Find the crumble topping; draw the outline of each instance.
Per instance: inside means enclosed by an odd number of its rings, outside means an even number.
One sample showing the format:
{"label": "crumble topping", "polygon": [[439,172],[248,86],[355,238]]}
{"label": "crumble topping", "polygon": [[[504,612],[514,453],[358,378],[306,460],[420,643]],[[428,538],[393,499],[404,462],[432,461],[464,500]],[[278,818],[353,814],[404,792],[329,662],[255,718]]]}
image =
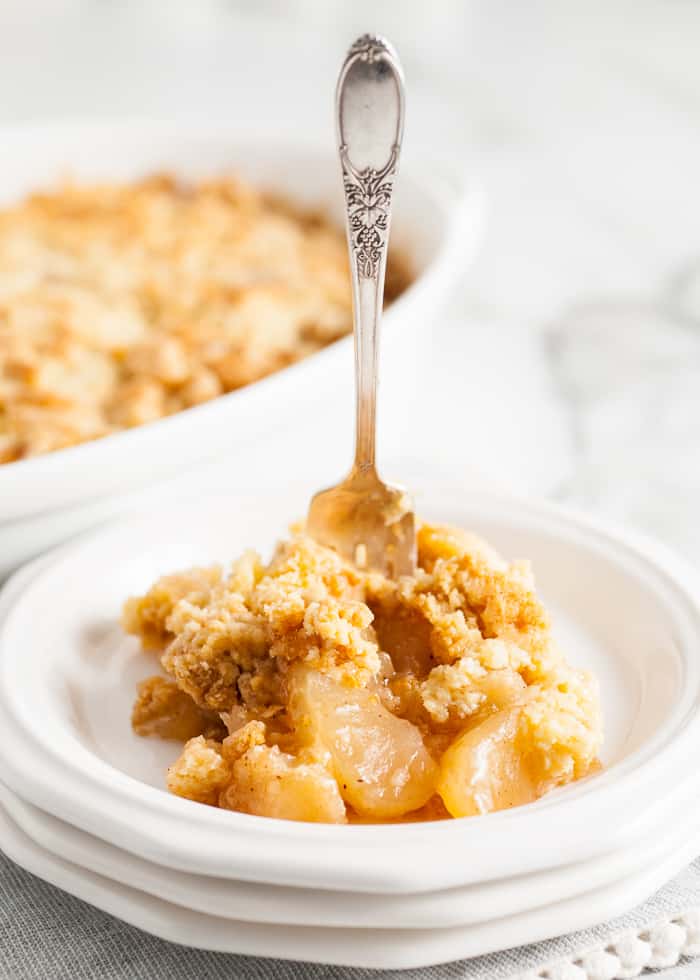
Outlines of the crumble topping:
{"label": "crumble topping", "polygon": [[[352,330],[352,311],[345,235],[322,215],[294,207],[231,176],[186,184],[166,174],[124,184],[65,185],[54,191],[38,193],[0,211],[0,463],[15,461],[151,422],[249,384],[322,348]],[[407,287],[410,277],[405,263],[393,256],[386,279],[389,302]]]}
{"label": "crumble topping", "polygon": [[508,563],[476,537],[453,528],[423,524],[418,531],[418,567],[415,575],[395,581],[360,570],[298,530],[279,544],[268,565],[250,551],[228,568],[198,569],[163,577],[145,595],[125,603],[125,629],[140,636],[147,650],[158,646],[169,679],[155,678],[142,684],[134,715],[134,728],[142,734],[163,734],[180,724],[185,747],[167,775],[168,788],[179,795],[252,814],[330,822],[426,819],[471,815],[524,803],[595,770],[603,733],[596,682],[589,673],[571,667],[555,644],[527,562]]}

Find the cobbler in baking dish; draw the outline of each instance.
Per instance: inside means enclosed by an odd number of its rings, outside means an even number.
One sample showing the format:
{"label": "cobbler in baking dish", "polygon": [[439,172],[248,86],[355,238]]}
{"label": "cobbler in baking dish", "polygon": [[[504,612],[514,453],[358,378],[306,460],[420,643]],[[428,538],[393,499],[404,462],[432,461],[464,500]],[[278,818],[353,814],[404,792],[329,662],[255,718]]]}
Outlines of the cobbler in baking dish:
{"label": "cobbler in baking dish", "polygon": [[131,721],[136,732],[186,743],[165,776],[169,790],[185,798],[249,814],[317,822],[383,822],[469,816],[520,805],[595,771],[603,735],[596,680],[568,664],[553,640],[547,615],[537,597],[528,563],[506,563],[485,542],[462,530],[425,524],[418,531],[418,571],[396,582],[355,568],[299,530],[280,543],[268,565],[251,551],[228,567],[197,568],[160,578],[146,594],[127,600],[124,611],[125,630],[139,636],[145,651],[153,651],[166,671],[141,683]]}
{"label": "cobbler in baking dish", "polygon": [[[322,348],[353,329],[345,234],[320,214],[301,210],[230,177],[187,184],[166,175],[125,184],[66,185],[52,192],[36,194],[0,212],[0,463],[7,463],[90,440],[167,416],[253,382]],[[394,256],[387,279],[388,299],[396,297],[410,281],[406,265]]]}

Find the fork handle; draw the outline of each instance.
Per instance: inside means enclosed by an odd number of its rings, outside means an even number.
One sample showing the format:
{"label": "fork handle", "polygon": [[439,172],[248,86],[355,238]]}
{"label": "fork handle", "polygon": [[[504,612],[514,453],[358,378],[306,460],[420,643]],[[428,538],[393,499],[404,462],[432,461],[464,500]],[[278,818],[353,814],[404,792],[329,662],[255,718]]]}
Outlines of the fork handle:
{"label": "fork handle", "polygon": [[376,403],[380,320],[382,309],[394,181],[397,171],[404,121],[404,89],[403,72],[395,50],[384,38],[364,34],[351,47],[341,69],[336,92],[337,131],[346,205],[346,222],[352,281],[356,391],[356,431],[354,475],[375,474]]}

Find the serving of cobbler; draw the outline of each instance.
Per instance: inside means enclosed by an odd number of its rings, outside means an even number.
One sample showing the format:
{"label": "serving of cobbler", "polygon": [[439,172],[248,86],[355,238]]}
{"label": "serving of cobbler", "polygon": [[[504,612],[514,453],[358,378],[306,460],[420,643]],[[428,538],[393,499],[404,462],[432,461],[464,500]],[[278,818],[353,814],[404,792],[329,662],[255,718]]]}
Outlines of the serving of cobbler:
{"label": "serving of cobbler", "polygon": [[357,569],[298,530],[279,544],[268,565],[250,551],[228,567],[195,568],[163,577],[142,596],[128,599],[123,613],[125,630],[139,636],[145,653],[158,658],[165,671],[141,683],[131,717],[135,732],[185,743],[166,775],[167,787],[180,797],[249,814],[316,822],[388,822],[470,816],[520,805],[595,771],[603,736],[596,681],[590,674],[570,666],[555,644],[527,562],[507,563],[479,538],[458,529],[422,524],[418,534],[418,567],[415,575],[395,582]]}
{"label": "serving of cobbler", "polygon": [[[296,208],[229,176],[192,184],[164,175],[124,184],[65,185],[0,210],[0,464],[70,446],[159,419],[248,384],[313,353],[352,330],[352,307],[345,233],[319,213]],[[393,255],[388,272],[387,297],[391,302],[411,281],[405,262]]]}

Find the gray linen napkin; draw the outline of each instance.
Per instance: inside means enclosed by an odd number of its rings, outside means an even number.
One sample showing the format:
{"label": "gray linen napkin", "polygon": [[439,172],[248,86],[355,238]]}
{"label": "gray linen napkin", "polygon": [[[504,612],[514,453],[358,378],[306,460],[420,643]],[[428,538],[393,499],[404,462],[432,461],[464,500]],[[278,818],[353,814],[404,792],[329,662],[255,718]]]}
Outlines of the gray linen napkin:
{"label": "gray linen napkin", "polygon": [[[618,980],[649,974],[646,965],[679,967],[651,974],[667,980],[688,980],[700,977],[700,962],[684,956],[684,952],[700,956],[700,859],[639,908],[604,926],[527,947],[427,969],[403,971],[373,971],[219,954],[183,947],[154,938],[39,880],[0,854],[0,980],[222,980],[229,977],[244,980],[536,980]],[[699,910],[680,924],[667,926],[690,908]]]}

